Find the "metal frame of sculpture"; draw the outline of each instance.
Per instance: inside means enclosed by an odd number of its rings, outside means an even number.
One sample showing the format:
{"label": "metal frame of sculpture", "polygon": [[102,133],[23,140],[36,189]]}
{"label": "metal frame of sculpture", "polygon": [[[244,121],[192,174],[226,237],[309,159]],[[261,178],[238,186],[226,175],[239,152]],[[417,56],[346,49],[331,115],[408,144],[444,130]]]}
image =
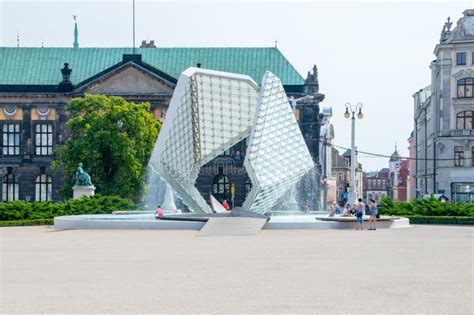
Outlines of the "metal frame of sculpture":
{"label": "metal frame of sculpture", "polygon": [[167,181],[192,211],[209,213],[213,211],[194,185],[201,167],[243,139],[250,137],[244,164],[252,183],[252,189],[244,203],[242,209],[262,213],[268,211],[286,191],[314,166],[312,159],[304,140],[280,80],[270,72],[265,73],[260,88],[249,76],[197,68],[188,68],[180,76],[150,161],[150,167]]}

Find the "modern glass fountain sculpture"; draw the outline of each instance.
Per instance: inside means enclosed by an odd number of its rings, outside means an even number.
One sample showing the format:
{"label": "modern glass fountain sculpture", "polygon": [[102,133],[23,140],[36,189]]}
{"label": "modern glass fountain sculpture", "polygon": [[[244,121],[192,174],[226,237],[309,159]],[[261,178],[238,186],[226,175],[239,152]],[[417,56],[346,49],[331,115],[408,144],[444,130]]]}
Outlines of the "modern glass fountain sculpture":
{"label": "modern glass fountain sculpture", "polygon": [[262,213],[266,212],[305,174],[313,168],[314,164],[286,95],[280,79],[270,72],[265,73],[260,87],[249,76],[197,68],[188,68],[180,76],[149,164],[173,189],[187,206],[196,213],[212,213],[211,209],[194,185],[201,167],[243,139],[249,138],[244,166],[252,182],[252,188],[241,209]]}

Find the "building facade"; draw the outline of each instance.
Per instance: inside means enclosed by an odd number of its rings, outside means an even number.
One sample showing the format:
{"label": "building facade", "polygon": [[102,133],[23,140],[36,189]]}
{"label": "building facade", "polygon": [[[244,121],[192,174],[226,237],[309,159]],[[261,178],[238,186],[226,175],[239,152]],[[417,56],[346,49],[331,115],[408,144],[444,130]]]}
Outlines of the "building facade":
{"label": "building facade", "polygon": [[431,62],[431,85],[413,94],[414,100],[414,128],[415,156],[416,160],[415,169],[416,192],[420,194],[438,193],[446,195],[454,201],[463,201],[474,202],[474,131],[473,127],[474,101],[474,8],[463,11],[463,17],[459,19],[453,29],[449,17],[442,30],[440,41],[436,46],[434,52],[436,59]]}
{"label": "building facade", "polygon": [[[0,47],[0,121],[2,155],[0,195],[2,201],[19,200],[63,200],[59,192],[63,184],[63,177],[52,172],[50,166],[54,158],[53,146],[64,144],[67,139],[66,123],[70,117],[65,108],[72,98],[93,94],[124,97],[128,101],[150,103],[152,113],[157,120],[163,120],[180,73],[189,67],[194,66],[249,75],[259,84],[265,71],[269,70],[281,79],[287,94],[296,98],[312,94],[311,104],[300,113],[300,120],[306,122],[319,115],[319,103],[322,99],[313,85],[318,73],[310,73],[311,77],[305,81],[277,48],[140,48],[133,54],[129,48],[20,48]],[[212,192],[218,199],[232,199],[235,206],[240,206],[252,186],[243,167],[246,149],[245,139],[200,169],[196,186],[207,199]],[[313,156],[319,157],[319,147],[314,144],[315,134],[319,140],[319,129],[316,123],[309,132],[302,126],[303,135]]]}
{"label": "building facade", "polygon": [[416,183],[415,179],[416,171],[416,161],[415,152],[416,148],[415,145],[414,132],[411,132],[410,136],[407,141],[408,141],[409,158],[408,161],[408,168],[407,191],[407,199],[409,200],[413,199],[417,197],[416,190]]}
{"label": "building facade", "polygon": [[[341,156],[337,150],[333,148],[332,151],[332,174],[336,179],[336,203],[342,206],[346,204],[348,200],[348,196],[351,174],[350,168],[351,158],[351,153],[350,149],[346,150],[344,154]],[[356,161],[356,180],[355,178],[356,196],[358,198],[363,198],[363,178],[362,165]]]}
{"label": "building facade", "polygon": [[370,199],[374,199],[378,203],[380,203],[383,197],[387,196],[388,183],[389,173],[389,168],[384,168],[377,172],[363,173],[363,190],[364,200],[367,204]]}
{"label": "building facade", "polygon": [[408,195],[407,196],[408,176],[408,159],[402,159],[396,148],[395,151],[391,156],[389,162],[389,178],[387,190],[389,196],[393,199],[399,201],[407,201]]}

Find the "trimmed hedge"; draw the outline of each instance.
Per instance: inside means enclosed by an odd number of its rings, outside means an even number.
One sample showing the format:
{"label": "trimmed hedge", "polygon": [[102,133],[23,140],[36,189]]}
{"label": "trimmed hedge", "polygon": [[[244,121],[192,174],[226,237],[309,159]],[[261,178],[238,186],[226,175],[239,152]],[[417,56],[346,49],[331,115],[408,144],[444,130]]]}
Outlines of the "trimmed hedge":
{"label": "trimmed hedge", "polygon": [[24,221],[53,219],[54,217],[68,215],[93,214],[108,214],[114,211],[125,210],[131,210],[136,207],[132,201],[116,196],[103,196],[98,195],[91,197],[84,197],[80,199],[71,199],[65,202],[31,202],[17,201],[0,203],[0,221]]}
{"label": "trimmed hedge", "polygon": [[4,221],[0,221],[0,227],[23,226],[27,226],[46,225],[53,225],[54,223],[54,219],[36,219],[34,220],[22,220]]}
{"label": "trimmed hedge", "polygon": [[460,203],[442,202],[433,197],[426,199],[421,198],[405,202],[394,201],[389,197],[384,197],[380,204],[379,213],[384,215],[405,216],[431,216],[440,217],[438,216],[447,217],[474,217],[474,203]]}
{"label": "trimmed hedge", "polygon": [[467,217],[447,216],[404,216],[410,219],[410,224],[443,224],[464,225],[474,225],[474,217]]}

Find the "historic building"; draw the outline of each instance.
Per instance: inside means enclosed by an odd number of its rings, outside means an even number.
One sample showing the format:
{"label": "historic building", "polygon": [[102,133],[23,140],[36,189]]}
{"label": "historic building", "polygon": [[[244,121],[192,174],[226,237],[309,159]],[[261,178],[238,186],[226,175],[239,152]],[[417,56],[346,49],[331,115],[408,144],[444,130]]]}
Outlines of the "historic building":
{"label": "historic building", "polygon": [[415,145],[414,132],[412,131],[409,138],[407,140],[409,145],[408,148],[409,152],[408,167],[407,191],[407,199],[409,200],[413,199],[417,197],[416,188],[415,173],[416,175],[416,158],[415,153],[416,149]]}
{"label": "historic building", "polygon": [[415,154],[416,162],[415,166],[416,192],[423,195],[430,193],[443,194],[449,197],[454,201],[469,201],[474,202],[474,131],[473,127],[474,107],[474,8],[463,11],[463,17],[458,20],[456,26],[451,30],[453,22],[449,18],[443,27],[439,44],[436,45],[434,52],[436,59],[431,62],[431,84],[414,94],[414,130]]}
{"label": "historic building", "polygon": [[[131,102],[151,102],[151,111],[156,119],[163,120],[180,73],[189,67],[194,66],[249,75],[259,84],[265,71],[269,70],[281,79],[287,94],[296,98],[312,95],[299,103],[296,112],[303,134],[315,162],[319,162],[319,103],[325,96],[320,94],[316,68],[305,80],[294,68],[277,48],[152,48],[155,43],[144,43],[144,48],[134,50],[127,48],[79,48],[76,35],[74,48],[24,48],[0,47],[0,119],[2,164],[0,170],[2,180],[0,195],[2,201],[17,200],[62,200],[59,190],[62,185],[61,179],[51,171],[50,165],[54,158],[53,147],[64,144],[67,139],[65,124],[70,117],[65,108],[72,98],[90,94],[121,96]],[[207,199],[211,192],[219,199],[231,199],[236,206],[240,205],[252,186],[242,165],[246,150],[245,139],[202,168],[196,186]]]}
{"label": "historic building", "polygon": [[387,191],[388,195],[395,200],[400,201],[407,201],[408,171],[408,159],[402,159],[396,147],[394,152],[391,156],[389,162],[389,173]]}
{"label": "historic building", "polygon": [[[336,201],[339,205],[343,206],[348,200],[348,196],[350,181],[351,174],[350,170],[351,160],[351,150],[349,149],[345,151],[343,155],[340,155],[337,149],[332,148],[332,174],[336,179]],[[356,195],[357,198],[363,198],[363,176],[362,167],[361,163],[356,162],[356,177],[355,181]]]}
{"label": "historic building", "polygon": [[363,173],[363,192],[364,200],[367,204],[370,199],[374,199],[379,204],[383,197],[387,195],[389,176],[389,168],[384,168],[379,171],[375,172]]}

